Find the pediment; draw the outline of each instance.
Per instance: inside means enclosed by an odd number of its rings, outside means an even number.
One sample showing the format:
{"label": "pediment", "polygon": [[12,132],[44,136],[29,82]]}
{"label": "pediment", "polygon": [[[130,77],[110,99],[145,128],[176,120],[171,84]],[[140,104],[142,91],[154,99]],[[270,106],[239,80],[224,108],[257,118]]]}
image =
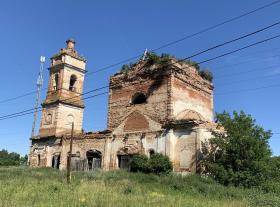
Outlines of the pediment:
{"label": "pediment", "polygon": [[134,111],[129,115],[125,121],[124,127],[124,131],[135,131],[148,130],[149,128],[149,123],[145,116],[138,112],[139,111]]}
{"label": "pediment", "polygon": [[150,117],[138,110],[134,110],[136,111],[133,111],[126,116],[123,121],[114,131],[114,133],[118,133],[135,132],[141,132],[152,131],[156,131],[161,129],[161,124],[151,119]]}

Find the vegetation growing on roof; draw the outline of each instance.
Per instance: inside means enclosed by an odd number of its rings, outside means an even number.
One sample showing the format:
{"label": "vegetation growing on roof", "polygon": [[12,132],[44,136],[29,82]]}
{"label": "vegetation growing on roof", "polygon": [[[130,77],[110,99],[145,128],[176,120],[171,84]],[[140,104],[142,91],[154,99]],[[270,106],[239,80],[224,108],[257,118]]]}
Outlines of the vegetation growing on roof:
{"label": "vegetation growing on roof", "polygon": [[[163,64],[162,65],[167,63],[172,59],[176,57],[169,54],[163,53],[160,55],[158,55],[154,52],[147,52],[145,59],[147,65],[159,64]],[[187,60],[180,60],[179,63],[185,63],[196,68],[196,69],[201,77],[205,80],[212,82],[213,80],[213,76],[212,72],[207,69],[201,69],[198,63],[189,59]],[[131,63],[123,65],[120,71],[120,72],[126,74],[127,76],[128,71],[132,69],[137,63],[136,61],[135,63]]]}
{"label": "vegetation growing on roof", "polygon": [[200,76],[204,79],[209,81],[210,82],[214,81],[213,80],[213,76],[212,72],[207,69],[203,69],[205,70],[200,70],[198,71]]}
{"label": "vegetation growing on roof", "polygon": [[200,67],[198,63],[189,59],[187,60],[182,60],[181,62],[185,63],[192,66],[196,68],[198,72],[200,69]]}
{"label": "vegetation growing on roof", "polygon": [[173,58],[175,58],[174,56],[164,53],[163,52],[160,56],[153,52],[148,52],[146,57],[147,63],[148,64],[152,65],[153,64],[164,64],[168,62]]}
{"label": "vegetation growing on roof", "polygon": [[189,59],[187,60],[181,61],[183,62],[194,67],[198,72],[200,76],[204,79],[209,81],[210,82],[214,81],[213,80],[213,75],[211,71],[207,69],[201,69],[198,63]]}

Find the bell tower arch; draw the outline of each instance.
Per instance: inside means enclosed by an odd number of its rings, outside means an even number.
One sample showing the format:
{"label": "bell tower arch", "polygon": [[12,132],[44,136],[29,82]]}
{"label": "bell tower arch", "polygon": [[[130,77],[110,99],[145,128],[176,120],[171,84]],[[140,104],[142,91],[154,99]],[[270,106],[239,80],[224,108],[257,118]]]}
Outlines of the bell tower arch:
{"label": "bell tower arch", "polygon": [[84,58],[78,54],[75,48],[75,41],[69,38],[66,42],[66,47],[61,49],[58,54],[54,55],[51,59],[51,65],[49,68],[49,77],[47,97],[46,98],[42,105],[43,108],[39,133],[40,137],[60,136],[70,131],[71,129],[72,122],[74,122],[74,130],[76,133],[81,132],[82,128],[84,105],[82,94],[83,90],[84,76],[86,72],[85,68],[86,62],[85,58]]}

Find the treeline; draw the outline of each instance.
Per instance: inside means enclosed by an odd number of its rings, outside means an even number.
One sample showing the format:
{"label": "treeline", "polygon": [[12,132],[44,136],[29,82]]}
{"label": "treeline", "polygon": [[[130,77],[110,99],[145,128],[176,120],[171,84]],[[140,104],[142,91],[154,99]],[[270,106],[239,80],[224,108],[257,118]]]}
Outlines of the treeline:
{"label": "treeline", "polygon": [[20,154],[13,152],[10,153],[6,150],[2,149],[0,152],[0,166],[13,166],[26,165],[27,163],[28,158],[26,154],[24,157],[19,156],[21,155]]}

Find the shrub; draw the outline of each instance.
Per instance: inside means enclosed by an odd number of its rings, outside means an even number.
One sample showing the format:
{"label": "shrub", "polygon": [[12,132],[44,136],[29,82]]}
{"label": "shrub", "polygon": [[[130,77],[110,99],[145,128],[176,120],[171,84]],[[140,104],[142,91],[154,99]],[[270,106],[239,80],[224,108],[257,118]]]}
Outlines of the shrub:
{"label": "shrub", "polygon": [[196,68],[197,71],[201,70],[200,69],[200,67],[198,63],[189,59],[187,60],[181,61],[183,62],[190,65],[190,66],[194,66],[192,67]]}
{"label": "shrub", "polygon": [[[154,52],[147,52],[146,57],[146,64],[149,65],[157,64],[164,65],[166,66],[169,61],[173,58],[175,58],[176,57],[169,54],[163,53],[160,55],[159,55]],[[201,77],[204,79],[210,81],[211,83],[213,79],[213,75],[212,72],[206,69],[201,69],[198,63],[189,59],[187,60],[180,60],[177,62],[185,63],[196,68],[196,69]],[[136,64],[137,66],[137,62],[133,63],[131,63],[123,65],[120,71],[121,73],[125,73],[126,77],[129,70],[131,70]]]}
{"label": "shrub", "polygon": [[130,165],[131,163],[131,171],[134,172],[149,172],[148,165],[148,157],[145,155],[136,155],[132,157],[131,161]]}
{"label": "shrub", "polygon": [[130,70],[130,66],[126,64],[124,65],[123,65],[120,72],[128,72],[126,71]]}
{"label": "shrub", "polygon": [[156,64],[165,64],[171,60],[174,56],[164,53],[163,52],[160,56],[153,52],[148,52],[147,55],[147,64],[151,64],[149,65]]}
{"label": "shrub", "polygon": [[158,153],[151,155],[150,159],[145,155],[136,155],[132,157],[130,165],[130,170],[133,172],[154,173],[155,174],[168,174],[172,169],[172,164],[170,160],[169,161],[169,157]]}
{"label": "shrub", "polygon": [[213,80],[213,76],[212,72],[206,69],[205,70],[201,70],[199,71],[199,75],[204,79],[209,81],[210,82],[214,81]]}
{"label": "shrub", "polygon": [[148,161],[148,167],[150,172],[157,174],[168,174],[172,169],[172,164],[170,160],[169,161],[169,157],[158,153],[154,154],[153,154]]}

